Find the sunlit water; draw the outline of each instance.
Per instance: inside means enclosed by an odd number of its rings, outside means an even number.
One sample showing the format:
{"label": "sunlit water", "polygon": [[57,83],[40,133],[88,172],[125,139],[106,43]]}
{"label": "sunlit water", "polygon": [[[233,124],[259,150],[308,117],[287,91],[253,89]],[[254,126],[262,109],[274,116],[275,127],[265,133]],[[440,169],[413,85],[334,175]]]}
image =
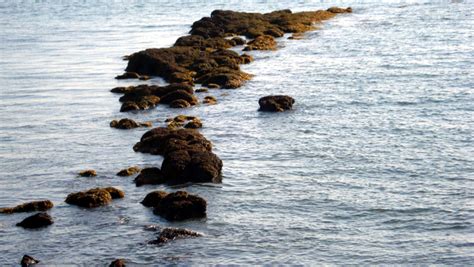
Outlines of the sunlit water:
{"label": "sunlit water", "polygon": [[[35,256],[47,265],[105,265],[115,258],[124,258],[134,264],[322,264],[409,264],[424,263],[465,265],[474,262],[474,193],[473,98],[474,78],[474,6],[472,2],[400,3],[368,3],[345,1],[339,4],[354,7],[354,13],[340,16],[322,25],[320,30],[308,33],[303,40],[279,39],[280,50],[273,52],[251,52],[257,60],[243,68],[256,76],[241,89],[209,91],[220,101],[216,106],[199,106],[185,110],[172,110],[162,106],[153,110],[132,114],[120,114],[118,96],[108,91],[115,86],[130,85],[137,82],[113,80],[126,66],[121,56],[150,47],[167,47],[188,31],[192,23],[216,9],[227,9],[265,12],[277,9],[314,10],[331,6],[319,1],[286,2],[216,1],[72,1],[0,1],[0,206],[9,206],[36,199],[50,199],[57,205],[50,212],[56,223],[45,229],[29,231],[14,226],[28,214],[0,215],[0,265],[16,265],[24,253]],[[181,113],[200,116],[204,122],[203,134],[214,143],[215,151],[224,162],[223,185],[191,185],[184,189],[208,199],[208,215],[206,220],[168,223],[138,203],[149,192],[156,189],[177,190],[164,186],[135,187],[132,177],[116,177],[115,172],[131,165],[160,166],[162,157],[132,152],[132,147],[147,129],[124,131],[109,128],[111,119],[127,117],[141,121],[163,119]],[[98,186],[116,186],[126,191],[126,198],[103,208],[85,210],[64,203],[66,194]],[[203,233],[206,237],[176,241],[160,247],[146,244],[155,234],[142,229],[147,224],[189,228]],[[259,97],[271,94],[289,94],[297,100],[294,111],[278,114],[257,113]],[[97,178],[78,178],[76,172],[88,168],[97,169]],[[148,82],[163,84],[159,78]]]}

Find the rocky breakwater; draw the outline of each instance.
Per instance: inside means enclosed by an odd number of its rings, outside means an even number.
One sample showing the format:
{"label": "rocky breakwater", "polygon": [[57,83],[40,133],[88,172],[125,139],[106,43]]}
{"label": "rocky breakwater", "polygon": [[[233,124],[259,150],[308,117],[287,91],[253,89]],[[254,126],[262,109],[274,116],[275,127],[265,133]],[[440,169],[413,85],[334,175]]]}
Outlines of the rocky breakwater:
{"label": "rocky breakwater", "polygon": [[[326,10],[293,13],[291,10],[282,10],[269,13],[251,13],[220,10],[213,11],[210,17],[204,17],[192,24],[190,35],[179,38],[171,48],[153,48],[133,53],[125,58],[129,61],[125,71],[136,73],[136,77],[145,76],[160,76],[170,83],[186,83],[190,85],[197,83],[212,87],[216,85],[221,88],[238,88],[251,78],[250,74],[241,71],[239,65],[249,63],[254,60],[250,55],[238,53],[227,49],[237,46],[245,45],[243,51],[262,50],[277,50],[277,43],[275,38],[283,37],[285,33],[299,34],[315,29],[314,24],[331,18],[340,13],[347,13],[352,12],[351,8],[339,8],[333,7]],[[239,36],[243,36],[252,40],[248,42]]]}

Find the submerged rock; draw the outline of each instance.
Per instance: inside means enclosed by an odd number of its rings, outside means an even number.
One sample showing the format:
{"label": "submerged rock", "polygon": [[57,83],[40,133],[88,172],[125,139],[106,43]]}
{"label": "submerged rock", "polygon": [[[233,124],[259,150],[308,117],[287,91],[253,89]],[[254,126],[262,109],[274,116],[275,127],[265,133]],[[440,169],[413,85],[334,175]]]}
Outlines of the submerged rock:
{"label": "submerged rock", "polygon": [[107,205],[113,200],[111,199],[120,198],[124,198],[124,192],[118,189],[111,187],[105,188],[96,188],[85,191],[74,193],[69,194],[66,199],[65,202],[69,204],[80,206],[80,207],[91,208]]}
{"label": "submerged rock", "polygon": [[20,263],[21,265],[21,267],[28,267],[39,263],[40,261],[35,259],[32,257],[28,255],[24,255]]}
{"label": "submerged rock", "polygon": [[147,194],[145,198],[140,203],[147,207],[153,207],[157,206],[160,201],[169,194],[167,192],[158,190],[159,191],[154,191]]}
{"label": "submerged rock", "polygon": [[180,221],[190,219],[198,218],[202,218],[206,217],[206,212],[207,202],[202,198],[196,195],[189,194],[183,191],[176,191],[178,192],[171,193],[167,195],[162,199],[158,203],[154,208],[153,213],[158,215],[170,221]]}
{"label": "submerged rock", "polygon": [[178,150],[206,151],[210,151],[212,148],[211,142],[207,140],[204,136],[194,129],[173,129],[158,127],[146,132],[138,143],[133,147],[136,152],[148,153],[156,155],[161,155],[165,156],[171,152]]}
{"label": "submerged rock", "polygon": [[125,118],[122,119],[118,121],[116,120],[111,121],[110,126],[110,127],[120,129],[131,129],[141,127],[151,127],[153,123],[149,122],[139,123],[131,119]]}
{"label": "submerged rock", "polygon": [[41,211],[45,211],[50,209],[53,208],[54,204],[49,200],[44,200],[40,201],[35,201],[21,204],[11,208],[0,208],[0,213],[13,213],[24,212]]}
{"label": "submerged rock", "polygon": [[123,169],[116,174],[118,176],[130,176],[140,172],[141,170],[142,169],[136,166],[133,166],[126,169]]}
{"label": "submerged rock", "polygon": [[149,184],[152,185],[157,184],[161,184],[165,183],[165,180],[160,169],[155,167],[150,167],[152,168],[144,168],[140,173],[134,180],[135,183],[137,187],[140,186]]}
{"label": "submerged rock", "polygon": [[126,265],[126,260],[124,259],[117,259],[113,261],[112,261],[109,266],[110,267],[125,267]]}
{"label": "submerged rock", "polygon": [[206,88],[201,88],[194,91],[197,93],[201,93],[210,91]]}
{"label": "submerged rock", "polygon": [[331,7],[327,9],[328,12],[335,13],[352,13],[352,9],[351,7],[345,8],[333,7]]}
{"label": "submerged rock", "polygon": [[160,233],[155,241],[154,239],[148,243],[150,244],[154,244],[159,245],[178,239],[190,238],[195,237],[200,237],[203,235],[202,234],[187,229],[177,228],[165,228],[160,231]]}
{"label": "submerged rock", "polygon": [[51,216],[46,213],[42,212],[43,213],[38,213],[29,217],[25,218],[22,222],[15,224],[18,226],[29,229],[40,228],[48,226],[54,223],[54,222]]}
{"label": "submerged rock", "polygon": [[291,110],[293,105],[295,101],[292,97],[284,95],[271,95],[273,96],[268,96],[260,98],[259,101],[260,108],[259,111],[277,112],[281,112],[287,110]]}
{"label": "submerged rock", "polygon": [[213,96],[206,96],[203,101],[204,104],[212,105],[217,104],[217,99]]}
{"label": "submerged rock", "polygon": [[207,151],[177,150],[168,154],[164,159],[162,165],[162,172],[168,184],[181,184],[190,182],[197,183],[222,183],[222,169],[223,163],[214,153]]}
{"label": "submerged rock", "polygon": [[277,46],[277,44],[275,40],[272,36],[268,35],[262,35],[257,37],[253,40],[247,43],[247,45],[244,49],[244,51],[259,50],[276,50]]}
{"label": "submerged rock", "polygon": [[92,177],[97,176],[97,172],[95,170],[89,169],[87,170],[81,171],[77,174],[79,174],[79,176],[84,177]]}

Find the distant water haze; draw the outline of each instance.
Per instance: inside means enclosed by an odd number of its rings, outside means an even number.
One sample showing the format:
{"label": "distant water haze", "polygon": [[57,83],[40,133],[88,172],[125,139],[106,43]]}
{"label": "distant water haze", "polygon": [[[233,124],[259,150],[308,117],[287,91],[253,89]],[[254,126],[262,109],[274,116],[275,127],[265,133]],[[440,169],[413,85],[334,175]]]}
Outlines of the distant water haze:
{"label": "distant water haze", "polygon": [[[56,224],[41,230],[31,231],[16,227],[26,214],[0,215],[0,266],[17,265],[24,253],[33,256],[47,265],[107,265],[115,258],[126,258],[131,265],[162,264],[197,265],[234,264],[333,264],[337,265],[412,264],[468,265],[474,261],[474,161],[473,129],[474,125],[474,5],[471,1],[109,1],[0,1],[0,208],[38,199],[50,199],[56,206],[49,212]],[[255,75],[245,86],[234,90],[209,90],[219,104],[176,110],[160,105],[156,109],[135,113],[121,113],[117,95],[109,92],[112,87],[140,84],[144,81],[113,79],[127,67],[123,56],[151,47],[166,47],[188,32],[193,22],[217,9],[263,12],[289,8],[295,11],[325,9],[333,5],[353,7],[353,13],[341,15],[318,26],[319,30],[306,33],[301,41],[278,38],[278,51],[253,51],[255,62],[242,66],[243,70]],[[147,128],[124,131],[109,128],[109,121],[126,117],[139,121],[155,121],[155,125],[179,114],[196,115],[203,121],[202,133],[213,142],[213,150],[224,162],[223,183],[219,185],[191,185],[183,188],[208,200],[207,219],[170,223],[155,215],[139,203],[148,192],[159,189],[170,191],[181,189],[162,186],[136,187],[131,178],[115,176],[116,172],[130,166],[160,166],[162,157],[134,152],[132,148]],[[86,210],[63,203],[67,194],[99,186],[115,186],[125,191],[126,197],[102,208]],[[142,229],[149,224],[186,228],[203,233],[204,237],[179,240],[162,246],[146,245],[156,234]],[[275,114],[257,112],[259,98],[271,94],[291,95],[296,101],[293,111]],[[78,178],[77,171],[94,168],[99,176],[92,178]],[[146,83],[164,85],[163,79],[153,78]]]}

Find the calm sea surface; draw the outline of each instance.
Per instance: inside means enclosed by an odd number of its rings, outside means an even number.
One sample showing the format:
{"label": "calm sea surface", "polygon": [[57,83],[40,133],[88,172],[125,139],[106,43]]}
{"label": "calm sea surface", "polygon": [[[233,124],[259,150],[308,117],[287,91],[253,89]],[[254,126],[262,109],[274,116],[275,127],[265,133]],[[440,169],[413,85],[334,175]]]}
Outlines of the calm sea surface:
{"label": "calm sea surface", "polygon": [[[134,81],[113,80],[127,65],[120,57],[146,48],[171,46],[178,37],[187,34],[192,23],[216,9],[264,12],[287,8],[297,11],[326,8],[332,5],[321,1],[17,1],[0,1],[0,207],[38,199],[51,199],[56,205],[51,211],[55,224],[42,230],[28,231],[14,226],[28,214],[0,215],[0,266],[15,266],[24,254],[30,254],[48,265],[80,264],[104,266],[117,257],[136,265],[173,264],[416,264],[468,265],[474,263],[474,3],[469,1],[389,2],[340,1],[339,5],[353,7],[354,13],[340,16],[322,25],[320,30],[306,34],[303,40],[280,39],[278,52],[251,52],[257,60],[243,68],[256,76],[241,89],[209,91],[220,101],[216,106],[199,106],[184,110],[172,110],[162,106],[145,112],[125,114],[119,112],[118,96],[108,92],[112,87],[139,84]],[[132,152],[132,147],[147,129],[124,131],[109,128],[110,120],[127,117],[141,121],[165,119],[182,113],[201,117],[204,123],[203,134],[214,143],[215,151],[224,162],[223,185],[191,185],[184,189],[208,199],[208,215],[206,220],[169,223],[138,203],[148,192],[159,189],[178,190],[164,186],[134,187],[133,178],[115,176],[116,171],[132,165],[160,167],[162,157]],[[115,186],[126,191],[126,198],[102,208],[85,210],[64,203],[66,194],[98,186]],[[206,237],[174,241],[160,247],[145,244],[156,235],[142,229],[149,224],[189,228],[203,233]],[[270,94],[288,94],[296,99],[295,110],[286,113],[270,114],[258,113],[258,98]],[[76,172],[89,168],[97,170],[99,174],[96,178],[78,178]],[[157,77],[148,83],[165,84]]]}

